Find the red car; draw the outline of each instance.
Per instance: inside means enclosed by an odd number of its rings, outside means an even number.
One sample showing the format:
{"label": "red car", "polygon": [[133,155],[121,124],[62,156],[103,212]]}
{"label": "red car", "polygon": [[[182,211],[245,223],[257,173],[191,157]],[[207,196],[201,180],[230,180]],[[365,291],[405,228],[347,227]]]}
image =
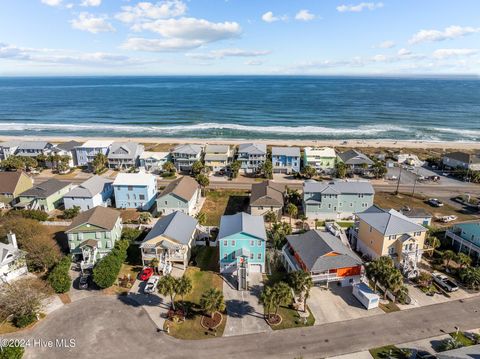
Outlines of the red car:
{"label": "red car", "polygon": [[145,281],[149,279],[153,274],[154,272],[153,268],[149,267],[145,267],[139,275],[139,279],[143,281]]}

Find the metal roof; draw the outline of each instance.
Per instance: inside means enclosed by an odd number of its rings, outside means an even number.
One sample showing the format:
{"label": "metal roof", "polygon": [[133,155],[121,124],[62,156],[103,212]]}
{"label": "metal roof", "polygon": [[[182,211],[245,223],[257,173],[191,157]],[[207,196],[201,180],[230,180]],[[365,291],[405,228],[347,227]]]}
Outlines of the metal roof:
{"label": "metal roof", "polygon": [[196,155],[202,152],[203,147],[201,145],[197,144],[184,144],[182,145],[176,146],[172,151],[172,153],[191,154]]}
{"label": "metal roof", "polygon": [[20,150],[32,149],[37,150],[42,150],[52,145],[49,142],[45,141],[23,141],[25,142],[21,142],[18,148]]}
{"label": "metal roof", "polygon": [[262,155],[267,153],[267,151],[266,144],[260,143],[246,143],[238,145],[240,146],[238,151],[239,153],[258,154]]}
{"label": "metal roof", "polygon": [[110,148],[108,155],[108,159],[121,159],[125,158],[130,159],[134,159],[138,157],[144,150],[144,146],[134,142],[113,142]]}
{"label": "metal roof", "polygon": [[299,256],[310,272],[322,272],[334,269],[351,267],[355,267],[362,264],[362,260],[350,249],[343,244],[340,239],[334,236],[328,232],[315,230],[310,231],[297,235],[291,235],[287,236],[287,242]]}
{"label": "metal roof", "polygon": [[353,150],[346,151],[339,154],[338,155],[339,158],[347,165],[360,165],[362,164],[373,165],[374,163],[369,157],[362,153],[356,150],[352,149]]}
{"label": "metal roof", "polygon": [[304,186],[304,193],[319,193],[317,192],[328,194],[374,194],[375,192],[370,182],[366,181],[355,181],[335,180],[333,181],[324,181],[320,182],[314,181],[305,181]]}
{"label": "metal roof", "polygon": [[90,198],[104,191],[105,186],[109,184],[113,184],[113,180],[106,178],[101,176],[95,175],[84,182],[67,193],[65,197],[77,198],[81,197],[82,198]]}
{"label": "metal roof", "polygon": [[426,231],[426,228],[420,225],[415,223],[407,217],[403,215],[395,210],[392,209],[388,211],[372,211],[374,212],[367,211],[360,213],[356,213],[357,217],[385,236],[395,235],[414,232],[422,232]]}
{"label": "metal roof", "polygon": [[263,216],[256,216],[243,212],[232,215],[222,215],[220,223],[220,228],[218,238],[221,239],[237,233],[242,233],[261,239],[266,240],[266,235]]}
{"label": "metal roof", "polygon": [[480,163],[480,154],[478,153],[472,154],[464,152],[456,151],[458,152],[453,152],[445,154],[443,158],[450,158],[463,163],[468,164],[476,164]]}
{"label": "metal roof", "polygon": [[213,153],[220,154],[227,154],[230,150],[230,146],[228,145],[214,145],[210,144],[206,146],[205,152],[208,154],[215,154]]}
{"label": "metal roof", "polygon": [[191,217],[184,213],[179,211],[176,211],[159,219],[147,235],[141,245],[142,248],[149,241],[159,236],[164,236],[180,244],[187,245],[190,241],[192,235],[196,229],[198,222],[195,218]]}
{"label": "metal roof", "polygon": [[61,143],[56,146],[56,148],[62,150],[67,151],[71,151],[77,147],[78,147],[82,145],[82,143],[75,141],[70,141],[62,143]]}
{"label": "metal roof", "polygon": [[275,156],[283,156],[300,157],[300,148],[298,147],[272,147],[272,155]]}
{"label": "metal roof", "polygon": [[109,148],[113,141],[103,140],[89,140],[84,143],[84,144],[79,147],[83,148]]}
{"label": "metal roof", "polygon": [[148,186],[156,181],[155,177],[154,175],[140,172],[141,173],[119,173],[115,179],[113,185],[116,186],[123,186],[127,185],[132,186]]}

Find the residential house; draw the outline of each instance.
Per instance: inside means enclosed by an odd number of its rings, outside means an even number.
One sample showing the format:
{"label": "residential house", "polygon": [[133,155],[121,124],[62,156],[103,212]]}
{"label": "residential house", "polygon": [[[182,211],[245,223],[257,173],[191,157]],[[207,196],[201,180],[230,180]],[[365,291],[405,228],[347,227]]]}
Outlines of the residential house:
{"label": "residential house", "polygon": [[101,206],[97,206],[79,214],[73,220],[71,224],[65,231],[67,236],[70,253],[75,256],[76,260],[80,262],[82,270],[89,269],[93,267],[97,261],[109,253],[114,247],[116,241],[120,240],[122,231],[122,221],[119,211]]}
{"label": "residential house", "polygon": [[139,158],[140,165],[145,171],[154,173],[155,172],[163,172],[163,166],[166,162],[170,161],[170,152],[156,152],[144,151]]}
{"label": "residential house", "polygon": [[337,154],[337,161],[344,163],[348,171],[355,173],[363,173],[367,170],[373,166],[374,162],[369,157],[362,153],[354,149]]}
{"label": "residential house", "polygon": [[54,147],[52,143],[45,141],[23,141],[19,145],[15,154],[18,156],[31,157],[36,157],[40,155],[48,155],[52,149]]}
{"label": "residential house", "polygon": [[21,193],[33,187],[33,182],[32,178],[28,176],[25,172],[21,171],[14,172],[0,172],[0,208],[2,208],[15,204],[16,199],[19,195]]}
{"label": "residential house", "polygon": [[153,174],[139,173],[119,173],[113,183],[116,208],[136,208],[142,210],[149,210],[152,206],[154,204],[157,191],[157,183],[156,178]]}
{"label": "residential house", "polygon": [[57,180],[52,178],[44,182],[35,185],[31,188],[19,194],[19,201],[13,206],[20,209],[38,209],[46,212],[50,212],[60,207],[63,203],[63,196],[76,186],[74,184],[64,181]]}
{"label": "residential house", "polygon": [[180,211],[176,211],[165,216],[159,219],[154,226],[148,233],[140,245],[143,266],[150,264],[153,259],[157,259],[159,264],[158,269],[166,274],[168,274],[175,263],[180,263],[185,270],[190,259],[192,246],[194,246],[197,233],[197,227],[198,221],[194,218],[187,215]]}
{"label": "residential house", "polygon": [[25,260],[26,252],[19,249],[17,243],[16,237],[14,233],[7,233],[7,243],[0,242],[0,281],[7,283],[12,281],[28,273],[27,265]]}
{"label": "residential house", "polygon": [[431,225],[432,219],[432,214],[426,210],[422,208],[418,207],[413,208],[407,207],[400,209],[400,213],[409,218],[413,222],[426,227]]}
{"label": "residential house", "polygon": [[95,140],[88,140],[82,145],[76,148],[76,155],[78,163],[78,166],[90,166],[95,157],[99,152],[106,156],[113,141]]}
{"label": "residential house", "polygon": [[370,182],[364,181],[349,181],[339,180],[318,182],[313,180],[308,180],[304,182],[303,191],[303,207],[305,215],[311,219],[340,219],[352,217],[354,213],[363,211],[372,206],[374,197],[374,190]]}
{"label": "residential house", "polygon": [[189,215],[193,215],[200,200],[201,196],[201,190],[199,185],[196,180],[188,176],[184,176],[169,183],[167,187],[160,193],[156,200],[158,213],[167,214],[173,213],[179,211]]}
{"label": "residential house", "polygon": [[205,151],[204,162],[206,167],[209,167],[212,171],[217,172],[222,171],[220,170],[225,170],[227,166],[231,164],[233,158],[233,154],[231,146],[227,145],[207,145]]}
{"label": "residential house", "polygon": [[324,173],[329,174],[333,172],[335,168],[336,160],[336,153],[333,148],[325,147],[305,147],[304,150],[303,162],[303,166],[309,166],[314,168],[319,173]]}
{"label": "residential house", "polygon": [[21,143],[21,141],[7,141],[5,142],[1,142],[0,145],[0,161],[2,161],[8,158],[9,156],[14,155],[18,148]]}
{"label": "residential house", "polygon": [[427,229],[423,226],[416,223],[396,210],[392,209],[388,211],[372,205],[372,207],[361,213],[356,213],[356,222],[355,227],[351,232],[351,240],[353,245],[358,251],[371,258],[375,259],[381,256],[390,256],[393,260],[396,266],[408,277],[413,277],[418,275],[417,265],[420,261],[422,256]]}
{"label": "residential house", "polygon": [[144,152],[144,146],[134,142],[113,142],[110,147],[108,154],[108,164],[109,168],[118,169],[126,169],[133,168],[137,167],[139,163],[139,159],[140,155]]}
{"label": "residential house", "polygon": [[113,189],[113,180],[100,176],[95,175],[70,191],[64,196],[64,201],[65,209],[69,209],[78,206],[81,211],[86,211],[95,207],[100,206],[106,207],[112,205]]}
{"label": "residential house", "polygon": [[247,143],[239,145],[237,156],[237,160],[241,162],[241,168],[244,172],[249,174],[258,172],[261,168],[265,162],[267,158],[267,149],[265,144],[259,143]]}
{"label": "residential house", "polygon": [[457,151],[458,152],[453,152],[445,154],[442,159],[443,165],[447,167],[452,169],[461,168],[476,171],[480,171],[480,153],[469,153]]}
{"label": "residential house", "polygon": [[455,224],[450,228],[446,231],[445,238],[450,239],[453,247],[458,253],[462,252],[467,254],[471,256],[475,265],[480,263],[480,221],[476,219],[476,221],[459,223]]}
{"label": "residential house", "polygon": [[327,284],[331,282],[339,282],[342,286],[355,284],[360,282],[360,277],[362,273],[362,260],[356,255],[354,251],[344,245],[340,239],[325,231],[311,230],[301,234],[287,236],[287,242],[282,249],[282,262],[288,272],[303,270],[310,274],[315,284]]}
{"label": "residential house", "polygon": [[231,273],[235,275],[238,283],[238,288],[246,290],[248,287],[249,274],[254,273],[265,273],[265,247],[267,239],[265,229],[263,216],[255,216],[243,212],[232,215],[225,215],[221,217],[220,227],[218,237],[220,268],[220,273]]}
{"label": "residential house", "polygon": [[201,145],[195,144],[184,144],[175,147],[172,151],[171,154],[172,159],[175,166],[178,171],[190,171],[194,162],[201,160],[203,148]]}
{"label": "residential house", "polygon": [[398,164],[404,164],[406,165],[419,167],[423,166],[424,162],[419,159],[417,155],[408,153],[398,153],[393,156],[396,161],[397,159]]}
{"label": "residential house", "polygon": [[[78,165],[76,150],[77,148],[78,147],[82,145],[82,143],[75,141],[70,141],[62,143],[61,143],[52,148],[52,153],[61,156],[65,156],[69,157],[68,168],[72,168]],[[52,164],[49,164],[49,167],[52,167]]]}
{"label": "residential house", "polygon": [[286,185],[268,180],[270,181],[264,181],[260,183],[253,183],[250,198],[249,212],[253,215],[260,215],[262,216],[271,211],[275,213],[279,216],[281,216],[284,203],[284,196],[286,189]]}
{"label": "residential house", "polygon": [[300,147],[272,147],[272,157],[273,173],[283,173],[287,174],[296,173],[300,172]]}

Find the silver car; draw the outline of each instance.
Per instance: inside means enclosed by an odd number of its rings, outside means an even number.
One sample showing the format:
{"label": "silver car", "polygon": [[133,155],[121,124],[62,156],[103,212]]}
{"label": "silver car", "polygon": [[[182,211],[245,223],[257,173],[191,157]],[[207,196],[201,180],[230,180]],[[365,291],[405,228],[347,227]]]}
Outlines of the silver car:
{"label": "silver car", "polygon": [[149,294],[154,293],[156,290],[158,282],[160,278],[159,276],[153,275],[155,276],[151,276],[147,282],[144,289],[144,293]]}

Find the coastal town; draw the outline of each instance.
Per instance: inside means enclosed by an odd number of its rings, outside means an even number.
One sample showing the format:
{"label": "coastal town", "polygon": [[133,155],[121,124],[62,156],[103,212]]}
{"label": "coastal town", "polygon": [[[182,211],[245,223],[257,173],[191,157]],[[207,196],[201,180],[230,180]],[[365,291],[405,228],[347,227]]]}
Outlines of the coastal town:
{"label": "coastal town", "polygon": [[[91,344],[88,327],[99,336],[111,330],[124,344],[109,349],[113,355],[143,337],[153,338],[137,344],[146,358],[157,347],[183,347],[162,357],[232,357],[240,345],[250,357],[298,357],[379,358],[452,358],[456,351],[479,354],[480,326],[477,312],[480,308],[480,154],[479,148],[396,147],[362,146],[346,141],[336,146],[291,146],[261,142],[195,141],[178,144],[97,139],[60,141],[11,139],[0,143],[0,333],[16,343],[33,334],[47,337],[75,339],[74,347],[52,348],[17,345],[29,357],[50,353],[62,358],[64,351],[76,355]],[[329,330],[342,334],[328,340]],[[357,335],[364,328],[370,332],[368,336]],[[276,346],[285,349],[277,353],[270,349]]]}

